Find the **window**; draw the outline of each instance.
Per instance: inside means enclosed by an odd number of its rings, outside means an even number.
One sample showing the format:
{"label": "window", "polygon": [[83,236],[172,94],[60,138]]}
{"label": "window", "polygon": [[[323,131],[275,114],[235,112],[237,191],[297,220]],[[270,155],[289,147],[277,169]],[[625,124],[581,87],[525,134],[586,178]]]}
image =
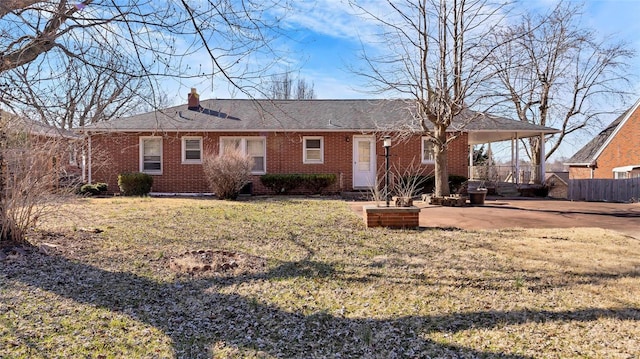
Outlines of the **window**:
{"label": "window", "polygon": [[629,176],[628,172],[621,172],[617,171],[615,172],[614,173],[614,178],[617,179],[625,179],[629,178]]}
{"label": "window", "polygon": [[182,137],[182,163],[189,164],[202,164],[202,137]]}
{"label": "window", "polygon": [[78,150],[75,143],[70,143],[68,146],[69,162],[68,160],[69,165],[72,165],[77,166],[78,164]]}
{"label": "window", "polygon": [[422,137],[422,163],[434,163],[435,161],[434,152],[434,148],[433,144],[428,137]]}
{"label": "window", "polygon": [[145,173],[154,174],[162,174],[162,137],[140,137],[140,171]]}
{"label": "window", "polygon": [[322,163],[324,162],[323,149],[323,137],[303,137],[303,163],[307,164]]}
{"label": "window", "polygon": [[253,161],[252,174],[262,174],[266,173],[266,141],[264,137],[221,137],[220,142],[220,153],[223,154],[227,151],[236,150],[251,157]]}

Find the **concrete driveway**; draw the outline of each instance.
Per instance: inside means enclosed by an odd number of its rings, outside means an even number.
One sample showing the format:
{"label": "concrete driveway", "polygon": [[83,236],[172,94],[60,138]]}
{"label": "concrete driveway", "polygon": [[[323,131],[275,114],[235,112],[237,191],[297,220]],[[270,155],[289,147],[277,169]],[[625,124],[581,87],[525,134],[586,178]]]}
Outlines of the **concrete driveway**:
{"label": "concrete driveway", "polygon": [[[421,227],[453,227],[465,229],[536,228],[557,228],[596,227],[618,231],[636,238],[640,239],[640,203],[627,204],[621,203],[584,202],[542,199],[498,199],[489,197],[483,206],[449,207],[433,206],[421,201],[413,202],[421,209],[419,222]],[[353,202],[352,209],[362,216],[362,206],[373,202]]]}

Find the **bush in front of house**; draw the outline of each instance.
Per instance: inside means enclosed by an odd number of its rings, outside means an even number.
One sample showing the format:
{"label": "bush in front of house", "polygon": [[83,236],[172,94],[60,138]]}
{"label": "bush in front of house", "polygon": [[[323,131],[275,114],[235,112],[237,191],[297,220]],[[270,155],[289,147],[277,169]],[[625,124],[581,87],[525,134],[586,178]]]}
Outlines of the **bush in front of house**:
{"label": "bush in front of house", "polygon": [[272,191],[276,194],[287,194],[301,185],[302,176],[298,174],[265,174],[260,177],[260,181],[264,186]]}
{"label": "bush in front of house", "polygon": [[232,200],[237,198],[241,190],[251,179],[251,171],[253,164],[252,158],[238,151],[228,151],[223,154],[218,156],[206,156],[203,161],[203,167],[206,179],[212,192],[222,199]]}
{"label": "bush in front of house", "polygon": [[337,181],[337,176],[334,174],[265,174],[260,177],[261,183],[276,194],[287,194],[299,188],[304,188],[305,191],[315,194],[319,194]]}
{"label": "bush in front of house", "polygon": [[82,195],[89,196],[99,195],[103,194],[107,191],[108,187],[109,186],[105,183],[99,182],[101,183],[89,184],[83,184],[79,189],[78,193]]}
{"label": "bush in front of house", "polygon": [[118,185],[122,194],[125,196],[145,196],[150,193],[153,182],[153,177],[149,174],[137,172],[130,173],[123,173],[118,176]]}
{"label": "bush in front of house", "polygon": [[108,189],[108,184],[103,182],[99,182],[95,184],[96,189],[97,189],[102,193],[106,192]]}
{"label": "bush in front of house", "polygon": [[302,186],[308,191],[314,194],[321,194],[325,189],[334,184],[337,180],[337,176],[334,174],[308,174],[306,175],[302,175]]}

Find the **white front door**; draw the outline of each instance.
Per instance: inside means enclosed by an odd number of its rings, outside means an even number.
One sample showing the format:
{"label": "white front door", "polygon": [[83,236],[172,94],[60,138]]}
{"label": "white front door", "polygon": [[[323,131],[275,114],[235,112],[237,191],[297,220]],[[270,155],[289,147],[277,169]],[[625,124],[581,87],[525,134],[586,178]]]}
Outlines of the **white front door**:
{"label": "white front door", "polygon": [[353,188],[369,188],[374,187],[376,180],[376,159],[375,138],[372,136],[354,136],[353,141]]}

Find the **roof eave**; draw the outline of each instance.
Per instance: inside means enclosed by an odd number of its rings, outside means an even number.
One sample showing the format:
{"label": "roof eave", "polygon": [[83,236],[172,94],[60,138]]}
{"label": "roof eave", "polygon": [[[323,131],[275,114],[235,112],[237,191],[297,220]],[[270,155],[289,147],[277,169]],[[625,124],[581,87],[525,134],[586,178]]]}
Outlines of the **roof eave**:
{"label": "roof eave", "polygon": [[590,167],[595,166],[595,162],[593,161],[591,162],[567,162],[563,163],[563,165],[570,166],[579,166]]}
{"label": "roof eave", "polygon": [[616,136],[620,130],[626,123],[631,116],[637,111],[640,104],[640,99],[638,99],[634,105],[629,109],[624,117],[605,141],[596,152],[593,157],[595,160],[599,157],[604,150]]}

